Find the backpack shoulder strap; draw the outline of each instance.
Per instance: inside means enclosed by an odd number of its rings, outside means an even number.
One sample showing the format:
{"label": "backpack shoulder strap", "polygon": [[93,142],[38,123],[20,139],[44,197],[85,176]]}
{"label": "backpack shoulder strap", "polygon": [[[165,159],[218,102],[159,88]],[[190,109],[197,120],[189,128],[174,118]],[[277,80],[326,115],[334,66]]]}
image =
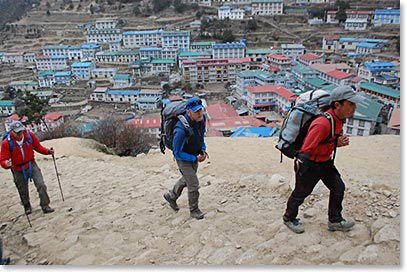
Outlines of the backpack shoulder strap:
{"label": "backpack shoulder strap", "polygon": [[9,133],[6,138],[7,138],[7,139],[9,143],[10,152],[12,152],[14,148],[14,143],[12,139],[11,140],[11,136],[10,133]]}
{"label": "backpack shoulder strap", "polygon": [[188,122],[185,116],[183,115],[179,115],[178,118],[186,129],[190,127]]}
{"label": "backpack shoulder strap", "polygon": [[331,114],[325,111],[323,115],[330,121],[331,132],[327,139],[328,140],[333,137],[335,137],[334,142],[334,152],[332,160],[334,161],[336,154],[337,145],[338,141],[338,136],[340,135],[336,135],[335,132],[336,130],[335,121]]}

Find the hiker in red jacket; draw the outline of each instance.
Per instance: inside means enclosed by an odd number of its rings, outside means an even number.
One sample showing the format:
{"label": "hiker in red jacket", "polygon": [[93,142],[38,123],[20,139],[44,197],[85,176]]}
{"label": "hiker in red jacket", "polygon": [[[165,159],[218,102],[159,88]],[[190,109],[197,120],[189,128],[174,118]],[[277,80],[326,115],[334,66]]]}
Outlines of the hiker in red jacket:
{"label": "hiker in red jacket", "polygon": [[43,180],[43,177],[40,169],[35,161],[34,154],[34,150],[44,155],[50,155],[54,154],[54,150],[42,146],[35,134],[25,129],[24,125],[20,121],[16,121],[11,124],[9,135],[3,139],[1,146],[0,161],[0,165],[5,169],[11,169],[16,187],[17,187],[26,214],[30,214],[32,210],[29,198],[28,180],[33,180],[39,194],[40,200],[40,205],[44,213],[51,213],[55,210],[49,206],[50,201],[47,192],[47,188]]}

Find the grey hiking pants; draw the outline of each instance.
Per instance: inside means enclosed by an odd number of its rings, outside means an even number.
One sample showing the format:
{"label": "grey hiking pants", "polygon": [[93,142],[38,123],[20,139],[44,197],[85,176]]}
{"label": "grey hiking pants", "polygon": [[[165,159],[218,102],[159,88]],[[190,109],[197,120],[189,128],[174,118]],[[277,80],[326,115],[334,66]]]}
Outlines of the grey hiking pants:
{"label": "grey hiking pants", "polygon": [[199,197],[199,182],[198,178],[196,174],[198,169],[198,162],[194,162],[196,163],[181,161],[177,161],[177,164],[182,175],[182,176],[177,182],[174,186],[171,192],[171,197],[175,200],[177,200],[181,194],[184,188],[187,187],[188,192],[188,196],[189,208],[191,212],[198,209]]}
{"label": "grey hiking pants", "polygon": [[[34,160],[32,163],[32,178],[36,187],[40,200],[40,206],[43,207],[48,205],[51,202],[47,193],[47,188],[43,180],[43,177],[40,169]],[[30,202],[29,193],[28,180],[24,180],[24,176],[22,172],[18,171],[12,170],[14,181],[18,191],[23,205],[28,205]],[[26,174],[28,172],[26,169]]]}

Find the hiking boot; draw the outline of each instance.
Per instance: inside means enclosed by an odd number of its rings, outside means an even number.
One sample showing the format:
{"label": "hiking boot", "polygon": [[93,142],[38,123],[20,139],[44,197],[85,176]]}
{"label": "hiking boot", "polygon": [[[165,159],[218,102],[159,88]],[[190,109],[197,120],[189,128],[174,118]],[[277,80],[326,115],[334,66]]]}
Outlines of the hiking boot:
{"label": "hiking boot", "polygon": [[349,231],[355,224],[356,223],[352,220],[346,220],[344,219],[339,222],[333,223],[329,221],[328,222],[328,230],[331,231]]}
{"label": "hiking boot", "polygon": [[50,207],[47,205],[48,206],[43,206],[42,209],[43,213],[50,213],[54,212],[54,209]]}
{"label": "hiking boot", "polygon": [[191,217],[196,219],[199,220],[203,219],[204,217],[204,215],[198,207],[197,209],[196,209],[190,213]]}
{"label": "hiking boot", "polygon": [[30,203],[24,205],[25,214],[26,214],[28,215],[32,213],[32,209]]}
{"label": "hiking boot", "polygon": [[301,222],[300,223],[300,219],[296,218],[297,219],[290,220],[285,216],[283,216],[283,221],[284,223],[289,229],[298,234],[303,233],[305,231],[303,226]]}
{"label": "hiking boot", "polygon": [[163,195],[164,198],[169,204],[172,209],[177,212],[178,210],[179,212],[179,207],[176,202],[176,201],[172,199],[170,194],[171,193],[167,192]]}

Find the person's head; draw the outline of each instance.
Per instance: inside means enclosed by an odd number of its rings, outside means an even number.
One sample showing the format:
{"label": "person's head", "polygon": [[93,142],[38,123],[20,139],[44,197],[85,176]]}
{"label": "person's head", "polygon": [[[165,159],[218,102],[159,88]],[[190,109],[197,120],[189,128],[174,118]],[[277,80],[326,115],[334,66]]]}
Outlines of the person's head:
{"label": "person's head", "polygon": [[198,98],[194,97],[192,98],[191,98],[186,101],[186,106],[185,108],[188,115],[192,121],[198,122],[203,120],[203,111],[204,107],[202,104],[202,100]]}
{"label": "person's head", "polygon": [[340,86],[336,88],[331,92],[331,107],[334,111],[337,116],[341,119],[349,118],[353,116],[355,112],[358,103],[364,100],[364,97],[358,94],[349,86]]}
{"label": "person's head", "polygon": [[15,139],[19,141],[20,140],[23,138],[23,132],[25,128],[23,124],[19,121],[14,121],[10,126],[11,133],[14,135]]}

